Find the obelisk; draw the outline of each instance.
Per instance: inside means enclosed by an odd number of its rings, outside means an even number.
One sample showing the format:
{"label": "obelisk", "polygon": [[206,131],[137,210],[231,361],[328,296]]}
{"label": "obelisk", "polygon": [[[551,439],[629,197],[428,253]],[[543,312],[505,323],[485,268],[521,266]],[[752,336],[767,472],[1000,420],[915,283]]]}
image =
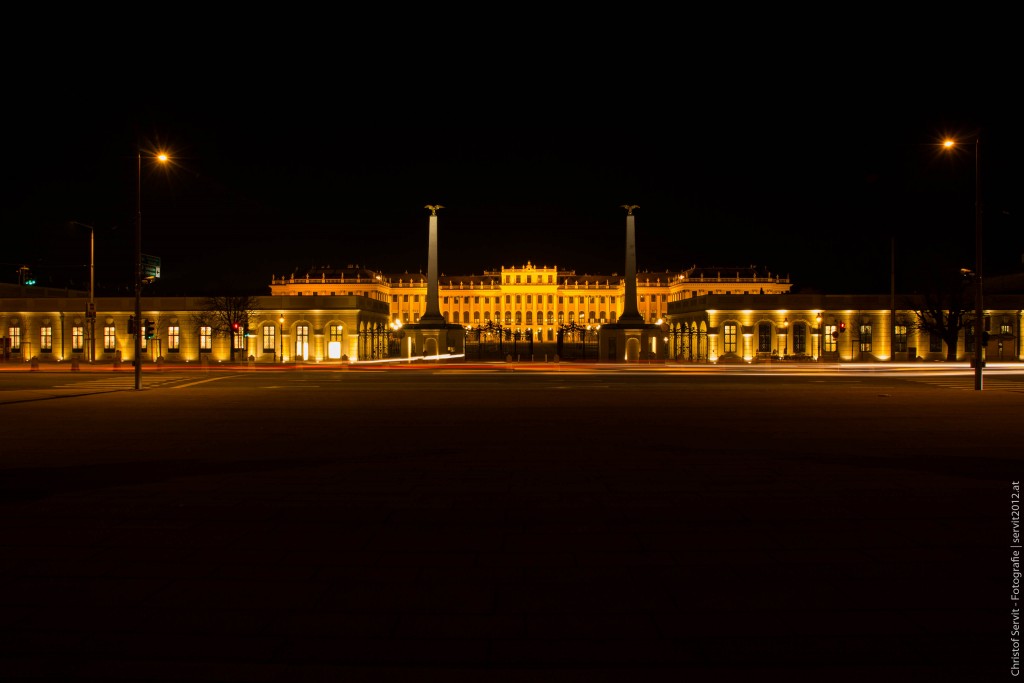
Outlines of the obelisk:
{"label": "obelisk", "polygon": [[439,303],[437,243],[437,216],[436,211],[445,207],[439,205],[427,205],[423,207],[431,210],[429,221],[428,266],[428,279],[425,311],[419,322],[421,327],[445,326],[445,321],[440,311]]}
{"label": "obelisk", "polygon": [[636,259],[635,232],[635,219],[633,215],[633,210],[640,207],[636,205],[621,205],[627,210],[626,223],[626,252],[625,275],[625,293],[623,311],[617,322],[619,326],[642,325],[644,320],[638,309],[637,292]]}

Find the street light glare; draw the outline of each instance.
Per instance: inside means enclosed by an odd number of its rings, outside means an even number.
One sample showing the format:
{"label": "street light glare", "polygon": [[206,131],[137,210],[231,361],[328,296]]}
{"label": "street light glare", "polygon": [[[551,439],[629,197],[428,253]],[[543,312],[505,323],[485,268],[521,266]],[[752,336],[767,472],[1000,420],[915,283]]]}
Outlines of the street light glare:
{"label": "street light glare", "polygon": [[946,149],[953,147],[957,143],[953,140],[951,139],[947,139],[943,141],[943,147],[948,148]]}
{"label": "street light glare", "polygon": [[158,153],[155,158],[161,162],[167,162],[169,158],[167,154],[165,153]]}

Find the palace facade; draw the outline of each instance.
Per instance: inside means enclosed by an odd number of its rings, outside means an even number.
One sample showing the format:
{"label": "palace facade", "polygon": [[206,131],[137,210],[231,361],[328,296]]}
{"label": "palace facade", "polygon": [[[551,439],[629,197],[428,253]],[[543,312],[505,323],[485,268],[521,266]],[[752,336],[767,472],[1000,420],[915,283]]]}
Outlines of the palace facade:
{"label": "palace facade", "polygon": [[[754,268],[693,268],[677,271],[637,273],[637,306],[648,328],[639,358],[706,363],[751,362],[773,359],[848,362],[947,359],[945,341],[917,329],[914,296],[808,294],[792,293],[789,279]],[[142,297],[142,362],[175,364],[248,360],[255,363],[361,361],[400,356],[395,340],[404,325],[416,324],[426,309],[427,279],[423,274],[388,274],[354,266],[272,278],[269,296],[254,296],[243,326],[234,332],[211,316],[207,299],[200,297]],[[467,343],[459,350],[471,358],[470,343],[481,358],[496,335],[512,342],[499,345],[502,358],[530,359],[577,358],[621,362],[623,358],[598,358],[596,343],[573,356],[562,344],[562,333],[572,329],[575,341],[594,340],[600,327],[617,321],[624,310],[625,282],[619,274],[594,275],[530,263],[462,277],[439,274],[439,305],[446,322],[467,328]],[[0,284],[0,357],[9,362],[130,362],[134,354],[133,297],[96,298],[92,317],[86,293]],[[985,355],[989,360],[1022,361],[1021,332],[1024,295],[1019,276],[1008,287],[994,288],[985,298]],[[972,358],[974,339],[970,329],[961,331],[955,357],[963,362]],[[412,348],[400,354],[406,357],[422,350]]]}
{"label": "palace facade", "polygon": [[[534,340],[554,342],[558,327],[571,323],[594,326],[616,322],[624,308],[625,282],[620,274],[600,275],[583,274],[553,266],[539,266],[528,262],[522,266],[504,267],[478,275],[438,275],[439,305],[446,322],[471,327],[494,323],[522,334],[528,331]],[[271,279],[272,295],[304,297],[359,295],[388,303],[391,321],[404,325],[418,323],[426,308],[427,278],[424,274],[389,274],[351,266],[341,269],[323,269],[313,273]],[[637,275],[637,306],[648,323],[661,322],[667,314],[669,303],[708,294],[781,294],[791,291],[789,277],[781,277],[753,266],[741,268],[699,268],[695,266],[681,271],[642,272]]]}

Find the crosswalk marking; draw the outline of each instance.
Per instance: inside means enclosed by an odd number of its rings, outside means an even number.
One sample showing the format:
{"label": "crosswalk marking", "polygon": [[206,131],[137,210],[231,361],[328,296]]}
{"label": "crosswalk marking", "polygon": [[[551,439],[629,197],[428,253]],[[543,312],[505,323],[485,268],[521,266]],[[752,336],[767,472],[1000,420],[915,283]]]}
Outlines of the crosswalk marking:
{"label": "crosswalk marking", "polygon": [[[920,377],[908,378],[908,381],[925,384],[942,388],[975,391],[973,376],[950,377],[946,376],[933,376],[931,377]],[[983,379],[983,390],[1024,392],[1024,382],[1016,381],[1007,378],[989,377]]]}
{"label": "crosswalk marking", "polygon": [[[70,383],[52,386],[56,389],[114,390],[127,389],[133,389],[135,385],[134,377],[110,377],[101,379]],[[145,378],[141,381],[143,387],[154,387],[182,381],[185,378],[175,377],[157,379]]]}

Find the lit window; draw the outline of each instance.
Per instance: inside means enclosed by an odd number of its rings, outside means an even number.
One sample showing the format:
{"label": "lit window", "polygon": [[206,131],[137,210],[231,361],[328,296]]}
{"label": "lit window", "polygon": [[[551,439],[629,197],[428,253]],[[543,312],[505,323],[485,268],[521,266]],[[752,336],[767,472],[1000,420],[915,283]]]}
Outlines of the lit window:
{"label": "lit window", "polygon": [[168,352],[176,353],[180,351],[180,326],[176,325],[169,325],[167,329]]}
{"label": "lit window", "polygon": [[309,325],[300,324],[295,326],[295,358],[303,361],[308,360],[309,344]]}
{"label": "lit window", "polygon": [[44,353],[52,353],[52,326],[44,326],[40,328],[40,350]]}
{"label": "lit window", "polygon": [[244,350],[246,347],[244,331],[241,327],[233,332],[233,348],[236,350]]}
{"label": "lit window", "polygon": [[737,325],[730,323],[728,323],[723,326],[723,343],[724,353],[735,353],[737,346]]}
{"label": "lit window", "polygon": [[894,326],[893,352],[907,352],[908,348],[908,342],[907,325],[903,324],[898,324]]}
{"label": "lit window", "polygon": [[104,325],[104,350],[109,352],[115,350],[116,346],[116,330],[114,325]]}
{"label": "lit window", "polygon": [[276,352],[277,347],[276,342],[276,328],[272,325],[268,324],[263,326],[262,330],[263,348],[264,352]]}
{"label": "lit window", "polygon": [[8,331],[8,335],[11,341],[11,352],[20,352],[20,326],[11,326]]}
{"label": "lit window", "polygon": [[859,343],[861,352],[871,352],[872,346],[872,325],[868,324],[862,324],[860,327],[860,341]]}
{"label": "lit window", "polygon": [[824,351],[827,353],[834,353],[837,348],[837,340],[836,336],[837,332],[837,326],[834,324],[828,324],[824,326],[824,335],[823,339],[824,343]]}
{"label": "lit window", "polygon": [[199,328],[200,351],[212,351],[212,326],[204,325]]}
{"label": "lit window", "polygon": [[81,352],[84,347],[84,327],[80,325],[73,325],[71,329],[72,333],[72,351],[77,352]]}

